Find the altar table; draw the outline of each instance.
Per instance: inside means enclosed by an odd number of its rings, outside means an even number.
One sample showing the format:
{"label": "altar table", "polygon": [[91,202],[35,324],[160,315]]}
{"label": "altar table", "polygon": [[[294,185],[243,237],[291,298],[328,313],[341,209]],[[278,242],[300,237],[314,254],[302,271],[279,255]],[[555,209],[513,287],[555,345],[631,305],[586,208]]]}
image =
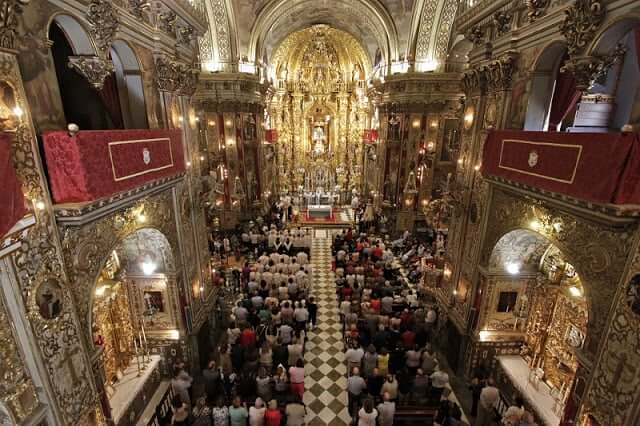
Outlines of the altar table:
{"label": "altar table", "polygon": [[332,215],[332,205],[308,205],[308,217],[313,218],[330,218]]}

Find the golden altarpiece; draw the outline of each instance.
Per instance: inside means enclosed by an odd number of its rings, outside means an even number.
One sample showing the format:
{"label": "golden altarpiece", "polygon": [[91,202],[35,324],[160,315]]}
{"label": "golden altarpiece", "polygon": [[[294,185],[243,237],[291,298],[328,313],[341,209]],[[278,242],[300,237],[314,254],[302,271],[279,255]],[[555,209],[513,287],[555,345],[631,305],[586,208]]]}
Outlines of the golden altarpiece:
{"label": "golden altarpiece", "polygon": [[366,95],[365,70],[371,69],[370,60],[363,48],[350,34],[324,25],[318,25],[290,34],[275,51],[271,65],[275,76],[275,91],[268,105],[268,126],[279,131],[276,152],[276,165],[277,186],[280,192],[332,192],[336,195],[348,194],[353,190],[361,191],[364,155],[362,138],[363,132],[369,125],[370,109]]}

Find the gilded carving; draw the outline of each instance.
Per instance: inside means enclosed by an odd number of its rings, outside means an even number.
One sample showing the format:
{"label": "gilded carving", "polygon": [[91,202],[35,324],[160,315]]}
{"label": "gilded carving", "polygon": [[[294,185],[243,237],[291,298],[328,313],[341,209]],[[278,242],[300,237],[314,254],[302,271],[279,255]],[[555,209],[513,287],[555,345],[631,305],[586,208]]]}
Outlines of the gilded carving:
{"label": "gilded carving", "polygon": [[531,223],[536,223],[537,232],[543,235],[557,246],[575,268],[583,281],[589,308],[589,321],[585,351],[594,356],[605,330],[605,325],[615,290],[612,284],[618,282],[620,272],[623,268],[631,243],[631,234],[626,228],[612,229],[542,205],[531,200],[514,196],[494,187],[492,205],[489,210],[488,227],[486,232],[480,259],[481,265],[488,265],[490,256],[498,240],[509,231],[517,229],[530,229]]}
{"label": "gilded carving", "polygon": [[8,410],[11,418],[8,424],[23,424],[38,404],[38,399],[34,385],[24,365],[23,358],[19,350],[17,340],[15,336],[13,323],[6,309],[4,301],[0,296],[0,346],[2,350],[0,354],[0,375],[2,379],[0,386],[0,401]]}
{"label": "gilded carving", "polygon": [[526,4],[527,6],[527,17],[529,22],[533,22],[544,14],[546,10],[549,5],[549,0],[527,0]]}
{"label": "gilded carving", "polygon": [[606,75],[612,66],[624,58],[625,48],[619,45],[610,55],[596,55],[592,56],[576,57],[569,59],[561,69],[561,72],[569,72],[573,74],[576,80],[576,87],[581,90],[586,91],[592,87],[596,81]]}
{"label": "gilded carving", "polygon": [[[79,318],[88,323],[91,304],[91,297],[98,275],[110,254],[119,243],[127,236],[142,228],[153,228],[159,230],[166,237],[174,251],[178,252],[178,239],[176,226],[172,208],[172,191],[164,191],[163,193],[141,200],[135,205],[80,227],[68,227],[63,230],[63,237],[62,246],[65,262],[69,267],[69,278],[73,284],[71,288],[76,305]],[[92,346],[91,330],[89,325],[83,328],[83,333],[88,345]],[[145,221],[142,223],[137,220],[140,211],[144,211]],[[181,263],[177,262],[176,271],[180,270]],[[181,273],[177,272],[176,276],[180,278]]]}
{"label": "gilded carving", "polygon": [[94,89],[101,90],[107,77],[114,72],[114,66],[111,60],[96,56],[70,56],[68,66],[73,69],[74,69],[88,81]]}
{"label": "gilded carving", "polygon": [[565,19],[560,26],[560,31],[564,36],[567,41],[568,53],[572,57],[583,52],[587,45],[592,41],[596,34],[597,30],[604,20],[605,16],[605,6],[602,1],[596,0],[576,0],[573,5],[565,11]]}
{"label": "gilded carving", "polygon": [[189,96],[192,96],[196,89],[199,73],[195,68],[187,64],[170,60],[167,56],[159,56],[155,58],[156,72],[156,82],[159,90],[171,92],[175,92]]}
{"label": "gilded carving", "polygon": [[119,25],[116,12],[111,1],[105,0],[92,0],[87,11],[87,19],[91,25],[90,33],[96,45],[99,55],[104,59],[108,59],[109,49],[117,31]]}
{"label": "gilded carving", "polygon": [[513,15],[505,11],[500,10],[494,13],[493,18],[493,23],[498,37],[507,33],[511,30],[511,24],[513,19]]}
{"label": "gilded carving", "polygon": [[175,12],[169,10],[159,14],[157,24],[160,30],[170,35],[175,36],[175,25],[177,20],[177,16]]}

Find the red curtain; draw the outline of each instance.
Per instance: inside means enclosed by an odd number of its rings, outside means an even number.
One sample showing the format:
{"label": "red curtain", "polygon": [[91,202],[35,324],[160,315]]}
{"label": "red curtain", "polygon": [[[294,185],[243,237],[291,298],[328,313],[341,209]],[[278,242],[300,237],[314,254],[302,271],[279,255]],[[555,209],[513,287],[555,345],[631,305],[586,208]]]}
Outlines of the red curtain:
{"label": "red curtain", "polygon": [[556,85],[552,101],[549,122],[549,131],[556,131],[561,122],[565,119],[567,115],[576,105],[580,99],[581,95],[581,91],[577,90],[575,78],[570,72],[559,73],[556,81]]}
{"label": "red curtain", "polygon": [[12,137],[7,133],[0,133],[0,182],[2,182],[2,189],[0,192],[0,204],[2,207],[0,210],[0,236],[4,236],[26,213],[26,207],[21,185],[16,175],[12,160],[11,149]]}
{"label": "red curtain", "polygon": [[113,123],[114,129],[122,129],[124,128],[118,90],[114,72],[105,79],[105,81],[102,90],[99,91],[99,95],[106,108]]}

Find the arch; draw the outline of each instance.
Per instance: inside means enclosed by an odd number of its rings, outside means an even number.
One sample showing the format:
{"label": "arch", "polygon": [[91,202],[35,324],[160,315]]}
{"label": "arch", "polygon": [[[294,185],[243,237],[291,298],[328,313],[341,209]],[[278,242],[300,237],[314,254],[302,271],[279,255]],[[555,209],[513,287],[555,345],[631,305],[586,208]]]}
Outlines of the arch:
{"label": "arch", "polygon": [[[352,0],[349,2],[339,1],[335,2],[333,14],[343,13],[347,16],[351,16],[355,20],[367,19],[376,31],[375,37],[387,63],[398,57],[398,33],[392,18],[384,6],[377,0]],[[304,0],[293,7],[285,0],[277,0],[265,6],[254,23],[251,33],[248,52],[249,59],[258,62],[263,55],[268,34],[281,22],[290,16],[296,11],[308,9],[313,0]],[[287,29],[288,33],[321,22],[300,22],[299,28]],[[347,31],[351,28],[339,28]]]}
{"label": "arch", "polygon": [[447,58],[445,72],[462,72],[468,67],[468,55],[473,47],[473,43],[461,35],[458,35],[453,42],[452,47],[449,52]]}
{"label": "arch", "polygon": [[[141,234],[145,236],[144,244],[155,244],[158,249],[163,253],[162,269],[156,269],[153,273],[176,274],[175,249],[165,234],[159,229],[152,227],[142,227],[134,230],[115,241],[107,251],[102,259],[97,270],[97,274],[93,277],[91,290],[89,294],[89,308],[87,311],[87,320],[89,335],[92,335],[93,319],[93,314],[92,309],[95,299],[96,291],[100,277],[104,270],[113,252],[127,254],[127,243]],[[130,261],[125,257],[124,262]],[[137,272],[143,272],[139,268]]]}
{"label": "arch", "polygon": [[627,48],[623,59],[610,68],[605,79],[599,79],[591,90],[592,93],[602,93],[615,96],[615,107],[610,117],[609,128],[614,129],[620,129],[626,124],[638,124],[639,117],[632,117],[635,101],[635,94],[640,87],[640,62],[637,54],[638,50],[636,45],[638,41],[632,31],[640,29],[640,13],[636,12],[614,20],[604,27],[595,38],[590,51],[591,55],[603,55],[610,54],[619,44]]}
{"label": "arch", "polygon": [[614,50],[619,41],[633,29],[640,26],[640,10],[629,13],[626,13],[624,17],[619,17],[610,21],[596,34],[587,52],[588,55],[596,55],[600,54],[605,55]]}
{"label": "arch", "polygon": [[[584,289],[584,296],[587,306],[588,317],[590,321],[593,315],[593,299],[590,295],[590,284],[585,280],[585,276],[581,272],[582,266],[577,260],[573,252],[560,242],[550,237],[529,229],[518,227],[506,228],[492,247],[487,267],[495,272],[498,267],[501,272],[507,272],[507,263],[519,260],[524,268],[520,268],[521,272],[532,273],[538,269],[550,249],[557,251],[567,263],[573,267],[580,278],[581,285]],[[520,254],[521,259],[514,259]]]}
{"label": "arch", "polygon": [[111,58],[114,64],[115,71],[115,75],[124,127],[127,128],[139,129],[148,127],[144,92],[142,76],[142,69],[141,64],[136,54],[129,44],[123,40],[115,40],[112,44],[110,50]]}
{"label": "arch", "polygon": [[524,130],[536,131],[547,130],[549,125],[549,116],[551,109],[556,82],[561,65],[567,53],[567,48],[565,43],[561,41],[553,41],[545,46],[534,62],[530,74],[530,91],[525,118]]}
{"label": "arch", "polygon": [[450,39],[458,4],[458,0],[437,0],[435,1],[423,1],[422,5],[414,17],[415,20],[412,29],[412,34],[410,40],[410,56],[415,58],[416,66],[417,71],[433,71],[441,67],[443,62],[446,58],[447,52],[450,46]]}
{"label": "arch", "polygon": [[73,51],[74,55],[96,55],[97,50],[94,43],[85,27],[80,20],[73,16],[65,13],[59,13],[52,17],[47,27],[47,33],[48,35],[54,22],[63,31]]}

